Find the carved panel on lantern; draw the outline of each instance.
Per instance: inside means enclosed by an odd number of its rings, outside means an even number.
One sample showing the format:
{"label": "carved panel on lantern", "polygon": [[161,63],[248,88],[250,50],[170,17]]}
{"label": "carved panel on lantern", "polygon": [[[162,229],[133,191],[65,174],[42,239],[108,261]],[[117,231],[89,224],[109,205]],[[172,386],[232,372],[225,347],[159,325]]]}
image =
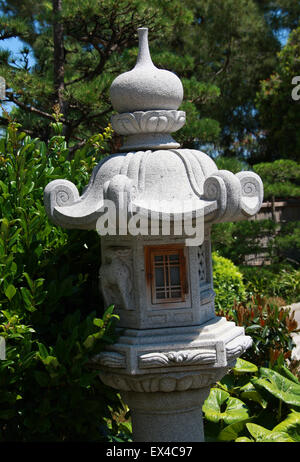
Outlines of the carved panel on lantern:
{"label": "carved panel on lantern", "polygon": [[108,305],[114,304],[116,309],[133,310],[135,309],[134,295],[133,290],[133,272],[132,249],[128,247],[110,246],[105,249],[104,255],[104,259],[99,272],[100,286],[107,306]]}
{"label": "carved panel on lantern", "polygon": [[212,301],[215,295],[212,286],[212,279],[210,247],[210,242],[206,239],[197,249],[197,265],[198,271],[200,292],[200,296],[201,304],[206,304]]}

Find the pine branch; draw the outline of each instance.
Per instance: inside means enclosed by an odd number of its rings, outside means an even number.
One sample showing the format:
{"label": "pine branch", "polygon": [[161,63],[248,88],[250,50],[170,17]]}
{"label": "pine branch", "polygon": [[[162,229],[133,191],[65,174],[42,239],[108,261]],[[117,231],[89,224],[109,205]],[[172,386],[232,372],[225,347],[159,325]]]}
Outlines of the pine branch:
{"label": "pine branch", "polygon": [[[6,101],[12,102],[22,109],[26,111],[27,112],[34,113],[48,119],[52,121],[56,121],[56,120],[54,116],[31,105],[27,105],[19,100],[19,99],[10,92],[6,92],[7,99]],[[63,117],[60,119],[64,124],[69,125],[69,122]]]}

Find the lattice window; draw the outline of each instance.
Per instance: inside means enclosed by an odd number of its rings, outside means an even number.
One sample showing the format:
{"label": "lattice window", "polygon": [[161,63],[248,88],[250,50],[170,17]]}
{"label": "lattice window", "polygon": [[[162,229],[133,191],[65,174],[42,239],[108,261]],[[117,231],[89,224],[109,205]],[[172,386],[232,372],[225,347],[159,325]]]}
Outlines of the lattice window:
{"label": "lattice window", "polygon": [[157,304],[177,302],[185,302],[187,291],[187,285],[186,268],[184,252],[184,245],[170,245],[168,246],[155,246],[147,247],[146,257],[147,273],[151,283],[151,298],[153,304]]}

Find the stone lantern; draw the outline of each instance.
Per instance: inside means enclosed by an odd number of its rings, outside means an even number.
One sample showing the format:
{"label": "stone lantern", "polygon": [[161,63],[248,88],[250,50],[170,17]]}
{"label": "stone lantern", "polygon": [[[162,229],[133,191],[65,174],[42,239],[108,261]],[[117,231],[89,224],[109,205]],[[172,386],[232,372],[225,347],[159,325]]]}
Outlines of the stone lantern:
{"label": "stone lantern", "polygon": [[117,133],[127,136],[121,152],[106,157],[95,167],[89,183],[81,196],[73,183],[65,180],[55,180],[48,184],[44,193],[45,206],[49,217],[54,223],[66,228],[97,229],[101,237],[101,251],[100,286],[107,305],[113,304],[119,317],[120,337],[116,343],[92,360],[103,382],[119,391],[131,410],[134,441],[171,442],[185,442],[203,441],[202,405],[214,383],[223,377],[236,360],[251,344],[251,338],[244,335],[244,329],[215,315],[210,236],[211,224],[245,219],[257,213],[261,206],[263,195],[263,185],[257,174],[247,171],[234,174],[225,170],[219,170],[213,160],[201,151],[181,148],[170,135],[185,124],[185,113],[178,110],[183,98],[182,84],[174,73],[154,67],[150,55],[146,28],[139,28],[139,51],[136,65],[132,70],[117,77],[111,85],[111,98],[114,109],[119,112],[112,117],[112,126]]}

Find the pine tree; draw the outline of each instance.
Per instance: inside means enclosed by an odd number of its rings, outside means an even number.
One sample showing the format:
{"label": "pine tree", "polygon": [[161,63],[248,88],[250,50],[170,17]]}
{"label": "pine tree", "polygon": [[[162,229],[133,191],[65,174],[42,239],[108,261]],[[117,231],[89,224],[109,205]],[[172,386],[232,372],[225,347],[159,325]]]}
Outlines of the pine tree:
{"label": "pine tree", "polygon": [[276,66],[273,73],[266,79],[262,81],[258,92],[256,101],[261,124],[264,129],[262,135],[259,139],[257,158],[261,161],[273,161],[277,159],[290,159],[300,162],[300,124],[299,109],[300,101],[297,96],[300,95],[300,79],[296,79],[293,86],[294,77],[300,76],[300,26],[293,30],[285,47],[278,53]]}
{"label": "pine tree", "polygon": [[[173,136],[186,147],[202,147],[209,144],[213,153],[244,156],[248,154],[248,138],[255,138],[263,128],[255,106],[255,98],[261,80],[267,78],[276,66],[276,53],[281,49],[277,34],[281,27],[292,27],[298,10],[293,0],[262,1],[250,0],[154,0],[150,3],[144,0],[53,0],[22,0],[0,0],[2,14],[0,18],[0,39],[18,36],[25,44],[21,62],[5,50],[0,53],[0,72],[7,80],[7,99],[16,105],[13,115],[23,126],[28,133],[46,140],[49,138],[49,122],[55,119],[54,112],[61,115],[66,138],[76,146],[82,145],[88,136],[105,128],[112,113],[109,95],[110,84],[117,75],[133,67],[137,56],[137,27],[148,26],[152,59],[156,66],[176,72],[183,82],[185,95],[181,109],[187,111],[187,125]],[[35,67],[29,68],[28,53],[32,53],[36,61]],[[279,12],[283,12],[282,22],[278,20]],[[7,122],[1,119],[2,126]]]}
{"label": "pine tree", "polygon": [[[15,104],[12,114],[28,133],[46,140],[50,136],[49,121],[54,121],[58,114],[63,125],[66,138],[77,146],[83,144],[88,136],[104,129],[108,122],[112,111],[108,90],[112,81],[118,74],[127,70],[134,66],[137,55],[137,27],[147,26],[149,31],[151,50],[160,49],[163,42],[168,49],[168,41],[177,25],[191,23],[193,17],[179,0],[162,2],[154,0],[150,7],[147,1],[135,0],[98,0],[93,2],[72,0],[42,0],[38,3],[31,0],[25,0],[21,4],[16,0],[1,1],[2,15],[0,19],[0,38],[19,37],[26,45],[23,51],[23,62],[16,64],[15,57],[4,50],[0,57],[0,72],[7,81],[7,100]],[[27,57],[29,52],[33,53],[36,63],[33,67],[29,69]],[[181,59],[171,53],[172,62]],[[3,117],[2,124],[8,123]]]}

